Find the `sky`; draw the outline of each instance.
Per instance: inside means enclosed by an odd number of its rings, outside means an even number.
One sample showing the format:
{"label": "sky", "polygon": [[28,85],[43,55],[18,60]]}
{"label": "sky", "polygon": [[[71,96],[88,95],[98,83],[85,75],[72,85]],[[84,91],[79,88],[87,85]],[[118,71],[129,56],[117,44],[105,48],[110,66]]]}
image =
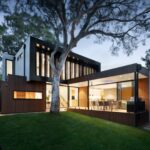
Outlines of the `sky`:
{"label": "sky", "polygon": [[120,50],[117,56],[112,55],[110,49],[111,43],[109,42],[105,42],[101,44],[98,44],[94,43],[94,38],[92,37],[89,39],[90,38],[86,39],[86,38],[81,40],[78,44],[76,48],[73,49],[73,51],[77,53],[82,55],[83,56],[93,59],[101,63],[101,70],[106,70],[118,67],[123,66],[130,64],[137,63],[142,64],[140,65],[145,66],[145,63],[140,58],[145,56],[145,51],[149,49],[150,49],[150,40],[148,41],[147,39],[146,44],[144,47],[142,44],[139,44],[137,49],[129,56],[127,56],[124,52]]}
{"label": "sky", "polygon": [[[141,44],[139,44],[137,49],[129,56],[123,53],[124,52],[120,50],[118,56],[116,56],[112,55],[110,51],[111,43],[109,42],[105,42],[101,44],[97,44],[94,42],[95,38],[93,37],[89,38],[85,38],[79,41],[76,48],[73,49],[74,52],[99,62],[101,63],[101,70],[106,70],[118,67],[123,66],[130,64],[137,63],[142,64],[140,65],[145,66],[145,63],[140,58],[145,56],[145,51],[149,49],[150,49],[150,38],[148,42],[148,39],[145,46],[144,46]],[[3,15],[4,14],[0,13],[0,24],[3,20]]]}

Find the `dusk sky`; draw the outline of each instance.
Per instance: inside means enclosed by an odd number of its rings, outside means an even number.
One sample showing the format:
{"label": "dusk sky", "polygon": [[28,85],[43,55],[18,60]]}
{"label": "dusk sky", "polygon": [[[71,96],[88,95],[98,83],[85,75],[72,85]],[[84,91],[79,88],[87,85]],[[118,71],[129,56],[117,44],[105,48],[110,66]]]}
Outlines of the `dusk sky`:
{"label": "dusk sky", "polygon": [[[140,58],[145,56],[145,51],[149,49],[150,49],[150,43],[149,38],[147,41],[145,46],[144,46],[141,44],[139,44],[138,49],[134,51],[134,52],[132,55],[128,56],[121,51],[120,51],[118,56],[116,56],[112,55],[110,51],[111,43],[109,42],[105,42],[101,44],[98,44],[94,43],[95,38],[93,37],[87,39],[86,38],[82,39],[78,44],[76,48],[73,49],[73,51],[77,53],[92,59],[97,61],[101,62],[101,69],[104,70],[105,70],[117,67],[126,65],[135,63],[139,63],[145,66],[145,63]],[[3,18],[3,16],[1,12],[0,18],[0,22],[2,22]]]}
{"label": "dusk sky", "polygon": [[82,55],[95,60],[101,62],[102,71],[103,70],[105,70],[113,68],[130,64],[136,63],[143,64],[141,65],[145,66],[145,63],[140,58],[145,56],[145,51],[149,49],[150,49],[150,41],[147,40],[146,45],[144,46],[141,44],[139,44],[138,49],[133,52],[134,53],[129,56],[128,56],[122,51],[120,51],[118,56],[116,56],[112,55],[110,50],[111,43],[109,42],[105,42],[102,44],[98,44],[94,43],[94,38],[91,37],[90,39],[84,39],[79,42],[77,46],[74,50],[74,52],[76,52]]}

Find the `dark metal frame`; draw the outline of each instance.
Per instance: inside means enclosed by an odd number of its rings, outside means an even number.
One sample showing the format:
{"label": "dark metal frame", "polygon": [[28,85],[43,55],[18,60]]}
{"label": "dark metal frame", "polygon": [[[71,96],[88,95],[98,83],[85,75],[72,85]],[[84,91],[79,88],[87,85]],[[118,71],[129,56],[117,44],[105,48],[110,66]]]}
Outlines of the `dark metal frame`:
{"label": "dark metal frame", "polygon": [[[50,51],[49,51],[45,49],[40,48],[39,51],[41,53],[42,51],[45,54],[49,53],[49,56],[52,51],[54,47],[54,45],[48,43],[38,39],[31,37],[30,38],[30,77],[30,81],[40,81],[44,82],[49,81],[47,82],[52,82],[52,79],[48,77],[46,77],[46,73],[44,77],[41,76],[41,72],[40,75],[38,76],[36,76],[36,48],[37,50],[36,45],[37,43],[41,45],[45,45],[43,46],[48,47],[52,50]],[[100,72],[100,63],[85,57],[74,53],[72,52],[70,52],[68,57],[67,60],[68,61],[70,62],[70,80],[71,78],[71,73],[72,75],[71,68],[71,63],[85,64],[89,67],[92,67],[96,72]],[[66,72],[65,74],[65,80],[62,80],[59,82],[63,83],[67,83],[66,76]],[[41,54],[40,54],[39,67],[40,73],[41,71],[40,68],[41,64]],[[76,74],[76,69],[74,69],[74,74]],[[47,69],[48,68],[45,68],[45,74]],[[61,52],[61,47],[60,49],[60,54]],[[67,72],[66,66],[65,69]],[[76,66],[75,64],[74,67]],[[46,61],[46,59],[44,60]],[[46,63],[48,62],[44,62]]]}

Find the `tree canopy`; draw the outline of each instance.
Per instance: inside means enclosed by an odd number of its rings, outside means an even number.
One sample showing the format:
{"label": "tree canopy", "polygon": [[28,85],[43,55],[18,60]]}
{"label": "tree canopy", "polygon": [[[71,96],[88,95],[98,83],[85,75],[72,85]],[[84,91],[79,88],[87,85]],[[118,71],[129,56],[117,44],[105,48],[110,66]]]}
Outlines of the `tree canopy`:
{"label": "tree canopy", "polygon": [[[54,41],[54,37],[51,32],[50,29],[51,29],[49,25],[44,23],[42,17],[40,17],[34,14],[33,16],[30,11],[26,11],[24,8],[24,6],[20,6],[21,10],[17,9],[17,1],[5,1],[1,6],[4,18],[4,20],[0,26],[0,35],[1,39],[0,40],[1,42],[0,51],[3,52],[7,51],[8,52],[11,54],[15,54],[19,49],[28,36],[33,36],[37,38],[39,38],[46,41],[50,41],[52,42]],[[9,3],[14,6],[13,7],[9,7]],[[5,2],[10,2],[8,3]]]}
{"label": "tree canopy", "polygon": [[150,49],[146,51],[145,57],[140,58],[145,62],[145,66],[150,70]]}

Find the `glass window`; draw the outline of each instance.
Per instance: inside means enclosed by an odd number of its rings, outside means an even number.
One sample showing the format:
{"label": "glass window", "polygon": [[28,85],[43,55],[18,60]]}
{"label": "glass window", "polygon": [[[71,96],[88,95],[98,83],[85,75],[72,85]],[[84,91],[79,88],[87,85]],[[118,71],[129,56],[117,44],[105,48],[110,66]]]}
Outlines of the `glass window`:
{"label": "glass window", "polygon": [[118,100],[126,100],[124,101],[130,100],[134,100],[133,97],[133,82],[121,82],[123,83],[118,83]]}
{"label": "glass window", "polygon": [[72,61],[71,66],[71,78],[74,78],[74,63]]}
{"label": "glass window", "polygon": [[84,75],[86,75],[86,66],[84,66]]}
{"label": "glass window", "polygon": [[6,60],[6,74],[8,75],[9,74],[13,74],[13,62],[10,60]]}
{"label": "glass window", "polygon": [[18,91],[14,91],[14,99],[42,99],[42,92],[30,92]]}
{"label": "glass window", "polygon": [[76,77],[79,77],[79,64],[76,64]]}
{"label": "glass window", "polygon": [[66,72],[67,78],[68,79],[70,79],[70,62],[68,60],[67,63],[66,68],[67,66],[66,70],[67,68],[67,74]]}
{"label": "glass window", "polygon": [[41,76],[45,76],[45,54],[43,52],[41,55],[42,59],[42,61],[41,64],[42,62],[41,67]]}
{"label": "glass window", "polygon": [[90,91],[89,96],[91,97],[89,97],[91,101],[116,101],[117,99],[117,84],[105,84],[107,85],[92,86],[90,87]]}
{"label": "glass window", "polygon": [[39,52],[36,52],[36,75],[39,76]]}
{"label": "glass window", "polygon": [[47,77],[50,77],[50,56],[49,55],[45,55],[47,56]]}
{"label": "glass window", "polygon": [[72,87],[70,87],[70,99],[69,97],[70,101],[70,107],[78,107],[78,88]]}
{"label": "glass window", "polygon": [[60,92],[60,107],[64,107],[63,108],[68,106],[68,87],[66,86],[61,86],[61,84],[59,88]]}

